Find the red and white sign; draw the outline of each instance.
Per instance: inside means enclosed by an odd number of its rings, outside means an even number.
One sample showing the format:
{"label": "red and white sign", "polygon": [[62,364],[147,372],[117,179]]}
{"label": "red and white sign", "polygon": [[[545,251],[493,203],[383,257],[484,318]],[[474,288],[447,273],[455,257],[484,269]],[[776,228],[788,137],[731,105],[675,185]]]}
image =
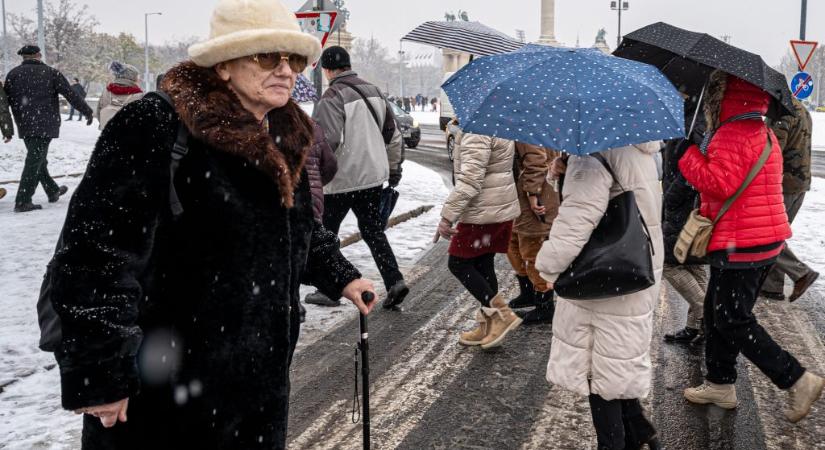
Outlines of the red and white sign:
{"label": "red and white sign", "polygon": [[303,32],[313,35],[321,41],[322,45],[325,45],[329,35],[333,30],[338,14],[336,11],[306,11],[296,13],[296,17]]}
{"label": "red and white sign", "polygon": [[804,71],[805,67],[810,61],[819,42],[814,41],[790,40],[791,46],[798,63],[800,71]]}

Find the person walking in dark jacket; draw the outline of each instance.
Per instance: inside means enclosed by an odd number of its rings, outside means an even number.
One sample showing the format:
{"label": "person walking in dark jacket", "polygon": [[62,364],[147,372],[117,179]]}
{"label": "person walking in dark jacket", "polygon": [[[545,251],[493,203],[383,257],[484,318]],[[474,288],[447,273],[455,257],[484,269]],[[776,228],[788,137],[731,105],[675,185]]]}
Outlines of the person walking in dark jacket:
{"label": "person walking in dark jacket", "polygon": [[[784,203],[788,219],[792,223],[800,210],[807,192],[811,186],[811,147],[812,119],[810,114],[799,100],[793,98],[796,114],[784,116],[772,126],[783,152],[783,191]],[[789,300],[792,302],[800,298],[817,279],[820,274],[797,258],[787,244],[778,257],[776,263],[762,287],[761,295],[767,298],[784,301],[784,282],[786,274],[795,283]]]}
{"label": "person walking in dark jacket", "polygon": [[[663,335],[665,341],[698,345],[704,341],[703,322],[704,299],[706,294],[708,282],[708,273],[705,261],[690,259],[681,265],[673,254],[679,236],[692,211],[698,206],[698,194],[679,171],[678,163],[685,152],[694,142],[689,139],[676,139],[667,141],[662,153],[663,171],[663,227],[665,258],[663,277],[689,305],[686,324],[683,329]],[[693,127],[692,136],[699,136],[694,139],[700,142],[705,132],[705,122],[703,114],[699,114]],[[690,130],[697,107],[696,102],[686,102],[685,114],[686,129]]]}
{"label": "person walking in dark jacket", "polygon": [[[50,265],[51,298],[62,323],[62,339],[55,353],[60,369],[63,408],[83,413],[82,449],[286,449],[290,364],[299,335],[298,284],[313,284],[327,294],[349,298],[366,315],[374,304],[365,305],[361,295],[374,289],[340,253],[337,237],[315,221],[304,162],[312,142],[312,121],[289,97],[297,76],[321,53],[320,41],[301,31],[291,10],[276,0],[219,0],[213,15],[211,39],[189,47],[190,60],[169,70],[162,84],[174,107],[153,94],[123,107],[101,134],[86,173],[69,206],[61,242]],[[170,173],[170,153],[181,124],[190,132],[188,153],[181,161],[174,178]],[[177,191],[183,210],[176,218],[170,209],[170,182]]]}
{"label": "person walking in dark jacket", "polygon": [[15,212],[27,212],[43,208],[32,203],[32,198],[38,183],[42,184],[50,203],[57,202],[69,189],[65,186],[59,186],[51,177],[47,168],[47,155],[51,140],[58,138],[61,121],[58,94],[62,96],[87,118],[87,125],[92,125],[93,111],[86,103],[72,88],[64,76],[57,70],[42,63],[40,50],[37,46],[27,45],[18,52],[24,59],[23,63],[8,73],[4,89],[17,125],[19,137],[23,139],[28,152],[15,201]]}
{"label": "person walking in dark jacket", "polygon": [[[321,59],[322,68],[330,84],[314,111],[313,117],[323,129],[327,140],[337,159],[338,171],[332,182],[324,188],[325,200],[324,227],[337,234],[344,219],[351,209],[357,218],[360,232],[371,251],[386,288],[387,297],[383,307],[391,308],[401,303],[409,292],[392,249],[387,239],[379,209],[384,182],[394,187],[400,184],[403,158],[401,135],[396,126],[392,111],[377,87],[359,78],[352,69],[348,52],[341,47],[334,46],[325,50]],[[307,296],[306,303],[335,306],[339,299],[327,298],[320,292]]]}
{"label": "person walking in dark jacket", "polygon": [[[77,78],[73,78],[74,83],[71,86],[72,90],[81,98],[85,100],[87,94],[84,88],[80,83],[80,80]],[[72,121],[73,117],[76,110],[73,105],[69,104],[70,108],[69,115],[66,121]],[[82,121],[83,117],[78,110],[78,121]]]}
{"label": "person walking in dark jacket", "polygon": [[[9,105],[2,83],[0,83],[0,133],[2,136],[4,143],[10,142],[14,134],[13,122],[11,114],[9,110]],[[5,188],[0,188],[0,200],[6,196],[7,192]]]}

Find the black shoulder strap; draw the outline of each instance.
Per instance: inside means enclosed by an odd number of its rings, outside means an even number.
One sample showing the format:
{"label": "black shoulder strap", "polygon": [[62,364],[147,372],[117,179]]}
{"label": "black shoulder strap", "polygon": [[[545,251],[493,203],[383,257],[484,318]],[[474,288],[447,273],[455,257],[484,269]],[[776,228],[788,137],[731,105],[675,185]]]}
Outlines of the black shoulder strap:
{"label": "black shoulder strap", "polygon": [[601,153],[595,153],[591,155],[595,158],[601,163],[611,176],[615,183],[617,183],[623,191],[625,191],[608,162]]}
{"label": "black shoulder strap", "polygon": [[[173,216],[177,217],[183,213],[183,209],[174,185],[174,179],[181,160],[188,154],[188,148],[189,132],[182,120],[180,120],[175,142],[171,150],[170,175],[170,206]],[[170,96],[162,90],[157,90],[147,94],[147,96],[154,96],[159,98],[174,108],[174,104]]]}
{"label": "black shoulder strap", "polygon": [[357,93],[361,96],[374,119],[375,122],[379,129],[379,131],[383,133],[383,126],[380,122],[379,118],[375,110],[370,102],[368,98],[356,85],[340,80],[336,80],[335,83],[339,83],[347,86],[353,89]]}
{"label": "black shoulder strap", "polygon": [[[591,155],[594,157],[601,163],[611,176],[615,183],[617,183],[623,192],[627,192],[619,181],[611,167],[605,157],[600,153],[595,153]],[[649,244],[650,244],[651,254],[655,256],[655,250],[653,245],[651,236],[647,225],[642,214],[640,209],[638,209],[638,203],[637,208],[638,216],[644,229],[645,234]]]}
{"label": "black shoulder strap", "polygon": [[739,114],[724,121],[717,127],[713,130],[706,133],[705,137],[700,145],[700,150],[703,154],[707,154],[707,149],[716,133],[725,125],[732,122],[743,120],[762,120],[762,115],[758,112],[749,112],[747,113]]}

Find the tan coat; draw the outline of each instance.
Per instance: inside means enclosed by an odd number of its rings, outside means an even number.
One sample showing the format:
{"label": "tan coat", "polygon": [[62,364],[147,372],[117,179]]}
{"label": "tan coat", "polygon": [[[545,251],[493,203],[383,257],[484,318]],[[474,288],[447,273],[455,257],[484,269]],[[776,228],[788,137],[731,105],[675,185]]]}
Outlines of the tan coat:
{"label": "tan coat", "polygon": [[[654,243],[653,261],[656,284],[648,289],[634,294],[602,300],[578,301],[557,298],[550,359],[547,370],[547,381],[582,395],[597,394],[608,400],[643,398],[649,393],[651,378],[651,363],[649,353],[655,305],[659,295],[664,256],[661,217],[662,194],[653,154],[661,148],[658,141],[602,152],[624,188],[633,191]],[[592,157],[570,156],[563,191],[563,201],[549,236],[538,255],[536,266],[546,280],[554,282],[579,254],[606,210],[609,200],[622,192],[599,161]]]}
{"label": "tan coat", "polygon": [[513,172],[514,142],[503,139],[467,133],[463,135],[461,141],[457,147],[454,162],[455,185],[442,210],[441,216],[454,224],[459,222],[470,224],[489,224],[507,222],[515,219],[520,215],[520,211]]}
{"label": "tan coat", "polygon": [[[551,162],[561,154],[556,151],[518,142],[515,144],[516,154],[516,165],[518,177],[517,186],[521,215],[516,219],[513,231],[521,236],[547,236],[550,230],[553,221],[558,213],[559,201],[559,196],[547,179],[547,175]],[[530,207],[528,194],[538,194],[542,205],[546,208],[544,223],[535,215]]]}
{"label": "tan coat", "polygon": [[[108,122],[125,106],[128,104],[141,99],[145,93],[139,93],[124,95],[116,95],[105,88],[98,102],[96,113],[99,123],[99,129],[103,130]],[[126,86],[137,86],[137,83],[131,80],[120,79],[116,79],[115,84]]]}

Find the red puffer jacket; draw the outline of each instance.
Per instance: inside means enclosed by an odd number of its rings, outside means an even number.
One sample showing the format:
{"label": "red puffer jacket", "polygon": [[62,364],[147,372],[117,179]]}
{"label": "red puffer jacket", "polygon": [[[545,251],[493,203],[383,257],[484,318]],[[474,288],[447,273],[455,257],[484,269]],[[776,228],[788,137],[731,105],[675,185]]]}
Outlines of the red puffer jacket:
{"label": "red puffer jacket", "polygon": [[[715,226],[708,251],[743,249],[781,243],[792,235],[786,214],[783,198],[783,161],[781,149],[775,136],[760,120],[742,120],[729,123],[721,127],[714,136],[704,157],[696,145],[689,148],[679,163],[679,168],[689,183],[699,191],[701,196],[701,214],[711,219],[715,218],[725,201],[737,191],[760,156],[769,136],[773,143],[772,153],[765,165],[753,181]],[[753,85],[733,76],[728,76],[719,118],[720,123],[737,115],[757,111],[764,115],[767,111],[770,100],[768,94]],[[776,255],[754,254],[753,261],[758,260],[760,256],[772,257]]]}

